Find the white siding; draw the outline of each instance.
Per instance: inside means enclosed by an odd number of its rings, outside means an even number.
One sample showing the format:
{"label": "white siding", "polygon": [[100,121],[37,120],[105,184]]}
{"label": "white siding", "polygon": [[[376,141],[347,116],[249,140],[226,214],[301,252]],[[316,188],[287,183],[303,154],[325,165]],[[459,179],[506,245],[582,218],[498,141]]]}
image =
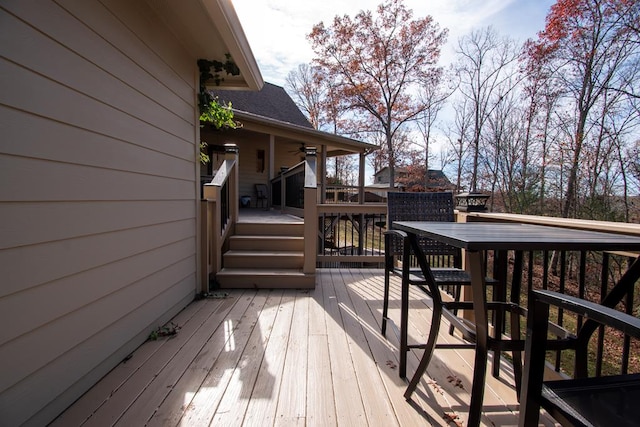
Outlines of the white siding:
{"label": "white siding", "polygon": [[11,0],[0,3],[0,322],[6,326],[0,332],[0,425],[46,424],[144,340],[147,335],[192,300],[196,287],[196,201],[198,194],[196,154],[195,89],[196,63],[144,3],[125,0]]}

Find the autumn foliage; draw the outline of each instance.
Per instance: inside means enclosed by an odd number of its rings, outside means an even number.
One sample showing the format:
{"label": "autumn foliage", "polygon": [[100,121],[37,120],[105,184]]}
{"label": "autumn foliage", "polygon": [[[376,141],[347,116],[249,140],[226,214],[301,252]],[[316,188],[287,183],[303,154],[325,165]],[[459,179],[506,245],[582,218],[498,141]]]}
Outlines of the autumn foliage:
{"label": "autumn foliage", "polygon": [[327,26],[322,22],[314,26],[309,38],[316,56],[314,62],[324,70],[336,93],[352,116],[353,121],[366,132],[383,134],[384,138],[383,148],[388,154],[392,180],[396,161],[394,139],[400,129],[424,110],[427,106],[414,95],[419,86],[434,81],[434,76],[439,74],[437,63],[447,32],[440,29],[430,16],[414,19],[411,11],[405,8],[401,0],[389,0],[378,6],[376,15],[368,11],[362,11],[352,18],[348,16],[336,16],[331,25]]}

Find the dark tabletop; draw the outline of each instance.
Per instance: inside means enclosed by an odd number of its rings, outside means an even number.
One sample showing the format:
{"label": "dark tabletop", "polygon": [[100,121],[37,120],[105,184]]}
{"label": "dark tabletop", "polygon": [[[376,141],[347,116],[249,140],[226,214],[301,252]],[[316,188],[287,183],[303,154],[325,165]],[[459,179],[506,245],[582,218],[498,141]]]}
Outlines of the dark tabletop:
{"label": "dark tabletop", "polygon": [[640,251],[640,236],[632,236],[601,232],[538,225],[488,222],[477,222],[465,223],[443,222],[402,221],[393,223],[393,228],[402,231],[432,238],[467,250],[476,251],[492,249],[497,250],[555,250]]}

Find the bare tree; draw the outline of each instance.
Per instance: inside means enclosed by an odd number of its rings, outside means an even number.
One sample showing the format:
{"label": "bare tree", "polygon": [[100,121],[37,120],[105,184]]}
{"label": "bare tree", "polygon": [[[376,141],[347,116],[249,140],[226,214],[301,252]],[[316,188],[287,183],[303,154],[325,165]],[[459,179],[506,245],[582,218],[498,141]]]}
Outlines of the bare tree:
{"label": "bare tree", "polygon": [[424,154],[424,168],[425,172],[424,181],[425,189],[428,185],[428,172],[430,168],[430,159],[433,155],[430,151],[430,145],[432,142],[432,134],[438,115],[443,108],[446,101],[454,91],[445,91],[440,83],[440,73],[434,74],[435,80],[425,82],[421,89],[420,94],[421,99],[425,106],[424,110],[416,119],[416,125],[423,139],[423,143],[418,145],[422,147]]}
{"label": "bare tree", "polygon": [[627,23],[629,18],[628,14],[635,14],[630,22],[637,22],[638,6],[626,0],[559,0],[550,10],[545,28],[540,34],[529,53],[534,60],[542,62],[553,74],[567,90],[570,95],[567,111],[575,111],[571,134],[569,165],[562,216],[567,217],[575,215],[581,167],[589,132],[599,133],[598,126],[594,126],[593,109],[611,87],[620,88],[627,85],[625,70],[632,64],[638,53],[637,32],[635,38],[630,32]]}
{"label": "bare tree", "polygon": [[[469,113],[471,114],[472,131],[470,143],[472,158],[472,172],[470,186],[472,191],[476,190],[478,180],[481,146],[482,131],[490,115],[502,100],[503,96],[513,88],[513,66],[518,58],[518,52],[513,41],[507,38],[499,38],[497,32],[491,27],[487,27],[481,30],[475,30],[459,39],[457,52],[459,59],[453,68],[459,81],[458,88],[459,94],[467,100]],[[505,85],[510,86],[505,90]]]}
{"label": "bare tree", "polygon": [[285,82],[285,88],[292,97],[295,103],[306,116],[315,129],[320,129],[322,125],[326,120],[325,108],[327,92],[326,87],[323,83],[323,78],[319,69],[305,64],[300,64],[296,70],[292,70],[287,76]]}

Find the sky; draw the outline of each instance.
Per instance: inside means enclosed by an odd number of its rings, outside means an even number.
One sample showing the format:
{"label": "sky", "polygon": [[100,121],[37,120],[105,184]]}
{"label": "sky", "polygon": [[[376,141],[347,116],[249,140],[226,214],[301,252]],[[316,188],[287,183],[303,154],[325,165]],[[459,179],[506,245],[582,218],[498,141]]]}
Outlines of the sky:
{"label": "sky", "polygon": [[[235,9],[265,81],[282,86],[288,73],[297,68],[299,64],[310,63],[313,57],[313,53],[307,37],[314,25],[322,21],[329,26],[336,15],[348,15],[353,17],[361,10],[374,10],[383,0],[232,0]],[[520,41],[536,37],[537,32],[543,29],[546,15],[555,0],[404,0],[405,7],[412,10],[415,18],[431,15],[441,28],[448,28],[449,34],[447,43],[443,48],[440,64],[445,66],[452,62],[455,54],[455,47],[459,38],[472,30],[492,26],[501,34]]]}

